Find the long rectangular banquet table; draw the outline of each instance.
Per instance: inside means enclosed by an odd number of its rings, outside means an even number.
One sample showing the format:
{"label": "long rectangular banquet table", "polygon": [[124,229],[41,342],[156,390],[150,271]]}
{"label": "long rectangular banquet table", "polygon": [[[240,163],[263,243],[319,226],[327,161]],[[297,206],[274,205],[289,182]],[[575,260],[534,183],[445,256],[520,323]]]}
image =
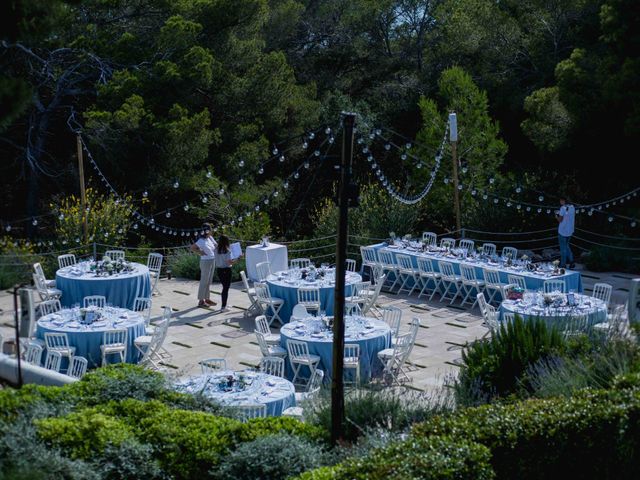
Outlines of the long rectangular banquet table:
{"label": "long rectangular banquet table", "polygon": [[513,267],[507,267],[503,265],[480,261],[473,261],[469,259],[462,259],[440,253],[422,252],[409,248],[405,248],[394,246],[389,246],[386,242],[369,246],[377,250],[385,249],[393,254],[394,258],[397,262],[396,254],[404,254],[409,256],[412,260],[413,267],[418,268],[417,259],[419,257],[432,259],[435,271],[439,271],[438,261],[446,261],[452,264],[457,275],[460,274],[460,264],[463,263],[466,265],[473,266],[476,272],[476,277],[481,280],[484,278],[483,269],[490,269],[497,270],[500,275],[500,279],[502,283],[508,283],[508,275],[516,275],[524,277],[526,283],[527,289],[536,291],[543,288],[544,281],[551,279],[565,281],[566,291],[573,290],[580,294],[583,290],[580,272],[566,270],[564,275],[555,275],[533,272]]}

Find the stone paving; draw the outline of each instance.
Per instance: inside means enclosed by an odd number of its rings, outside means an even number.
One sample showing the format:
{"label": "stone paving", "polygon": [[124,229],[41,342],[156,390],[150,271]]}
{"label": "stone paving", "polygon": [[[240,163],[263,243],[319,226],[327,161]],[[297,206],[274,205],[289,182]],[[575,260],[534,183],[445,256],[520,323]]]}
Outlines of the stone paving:
{"label": "stone paving", "polygon": [[[165,361],[167,370],[181,376],[199,370],[198,361],[207,358],[216,357],[225,358],[230,369],[239,369],[256,366],[261,357],[254,333],[254,318],[245,318],[244,313],[249,303],[240,281],[232,284],[229,300],[230,311],[221,312],[215,307],[208,309],[196,307],[197,282],[178,279],[161,279],[158,285],[160,294],[153,298],[152,318],[159,317],[164,306],[170,306],[174,313],[165,346],[170,355]],[[430,390],[441,385],[447,375],[456,375],[462,345],[481,337],[487,332],[477,308],[473,310],[442,304],[437,300],[428,303],[425,298],[417,299],[417,295],[396,295],[382,292],[379,298],[379,305],[394,305],[403,310],[402,329],[407,329],[412,318],[417,316],[422,322],[409,362],[408,374],[411,379],[410,387],[419,390]],[[593,283],[601,281],[613,285],[612,305],[626,302],[630,280],[634,275],[613,273],[595,273],[582,270],[583,286],[586,294],[590,294]],[[10,292],[4,291],[0,293],[0,332],[6,340],[13,338],[13,299]],[[212,287],[213,299],[219,302],[219,284],[214,283]]]}

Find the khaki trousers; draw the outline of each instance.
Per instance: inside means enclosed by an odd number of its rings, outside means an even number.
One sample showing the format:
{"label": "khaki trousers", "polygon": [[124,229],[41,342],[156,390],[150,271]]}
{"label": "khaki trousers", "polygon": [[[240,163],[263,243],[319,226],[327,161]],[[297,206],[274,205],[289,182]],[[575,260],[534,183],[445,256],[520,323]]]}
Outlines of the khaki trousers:
{"label": "khaki trousers", "polygon": [[201,277],[198,292],[198,300],[210,300],[210,288],[212,281],[215,269],[215,259],[202,259],[201,257],[200,262]]}

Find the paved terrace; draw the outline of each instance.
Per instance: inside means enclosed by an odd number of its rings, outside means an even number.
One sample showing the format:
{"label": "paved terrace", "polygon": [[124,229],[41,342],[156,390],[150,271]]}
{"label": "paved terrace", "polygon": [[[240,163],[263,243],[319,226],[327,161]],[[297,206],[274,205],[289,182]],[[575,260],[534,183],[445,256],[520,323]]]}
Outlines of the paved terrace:
{"label": "paved terrace", "polygon": [[[198,361],[206,358],[217,357],[225,358],[229,367],[233,369],[240,369],[257,366],[261,356],[254,333],[254,318],[244,318],[244,311],[250,304],[240,281],[232,284],[229,300],[230,309],[226,312],[216,311],[217,307],[206,309],[197,307],[196,297],[198,282],[179,279],[161,279],[158,285],[160,294],[153,298],[152,319],[159,317],[164,306],[170,306],[174,313],[164,348],[172,355],[164,361],[168,369],[178,375],[186,375],[199,370]],[[427,302],[424,296],[419,300],[415,292],[411,297],[381,292],[378,303],[382,305],[393,305],[403,310],[403,324],[400,330],[407,329],[412,317],[420,317],[422,327],[419,332],[410,359],[408,374],[412,380],[409,386],[419,390],[429,390],[441,385],[446,376],[456,374],[458,369],[456,365],[460,358],[461,346],[483,336],[488,331],[483,324],[477,307],[472,311],[455,306],[448,306],[437,301]],[[602,281],[613,285],[612,304],[626,302],[630,280],[634,275],[613,273],[594,273],[582,270],[584,292],[589,294],[594,283]],[[0,295],[0,332],[6,340],[13,338],[13,299],[10,291],[2,291]],[[213,299],[219,302],[220,284],[213,283],[212,287]]]}

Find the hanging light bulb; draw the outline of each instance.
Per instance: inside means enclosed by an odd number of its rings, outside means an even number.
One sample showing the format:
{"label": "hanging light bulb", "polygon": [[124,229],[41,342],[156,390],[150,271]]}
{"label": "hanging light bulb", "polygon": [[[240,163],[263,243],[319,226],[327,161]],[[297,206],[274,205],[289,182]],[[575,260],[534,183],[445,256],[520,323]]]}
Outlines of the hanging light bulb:
{"label": "hanging light bulb", "polygon": [[408,142],[408,143],[405,144],[405,148],[408,150],[412,148],[412,144]]}
{"label": "hanging light bulb", "polygon": [[372,132],[368,134],[369,138],[369,139],[373,140],[375,138],[375,134],[376,133]]}
{"label": "hanging light bulb", "polygon": [[364,139],[362,137],[358,137],[357,141],[357,145],[358,144],[360,145],[364,143]]}
{"label": "hanging light bulb", "polygon": [[522,190],[520,186],[516,187],[515,191],[517,192],[515,193],[521,193]]}
{"label": "hanging light bulb", "polygon": [[489,183],[492,184],[494,184],[495,180],[493,177],[489,179]]}
{"label": "hanging light bulb", "polygon": [[519,210],[521,209],[521,205],[519,204],[515,207]]}
{"label": "hanging light bulb", "polygon": [[277,190],[273,192],[273,196],[276,197],[280,194],[279,193]]}
{"label": "hanging light bulb", "polygon": [[143,193],[143,198],[147,198],[148,196],[148,192],[145,190]]}
{"label": "hanging light bulb", "polygon": [[507,207],[511,207],[512,203],[509,201],[507,201],[506,205]]}
{"label": "hanging light bulb", "polygon": [[165,216],[167,217],[165,218],[169,218],[171,217],[171,213],[168,211],[167,211]]}
{"label": "hanging light bulb", "polygon": [[385,150],[388,150],[386,151],[390,150],[391,146],[391,145],[387,143],[387,144],[384,145]]}
{"label": "hanging light bulb", "polygon": [[265,198],[263,202],[266,206],[267,205],[269,204],[269,198]]}
{"label": "hanging light bulb", "polygon": [[183,238],[185,236],[185,232],[183,231],[182,230],[180,234]]}
{"label": "hanging light bulb", "polygon": [[549,210],[548,208],[546,211],[547,214],[550,214],[551,212],[550,208]]}
{"label": "hanging light bulb", "polygon": [[308,143],[306,141],[304,142],[303,143],[302,148],[305,149],[309,148],[308,147]]}
{"label": "hanging light bulb", "polygon": [[208,201],[208,198],[205,196],[202,197],[202,202],[205,203],[209,202]]}
{"label": "hanging light bulb", "polygon": [[296,171],[294,174],[294,178],[297,179],[299,178],[299,173]]}
{"label": "hanging light bulb", "polygon": [[371,155],[370,155],[367,157],[367,161],[370,162],[374,161],[373,160],[373,156]]}
{"label": "hanging light bulb", "polygon": [[318,157],[320,156],[320,152],[319,150],[315,150],[314,152],[314,156]]}
{"label": "hanging light bulb", "polygon": [[175,189],[179,188],[179,182],[176,180],[173,185],[174,190]]}
{"label": "hanging light bulb", "polygon": [[541,213],[542,211],[541,207],[540,209],[539,207],[537,210],[537,213]]}
{"label": "hanging light bulb", "polygon": [[540,195],[538,198],[538,199],[541,203],[544,199],[544,196]]}
{"label": "hanging light bulb", "polygon": [[264,173],[264,171],[263,167],[260,167],[258,171],[258,175],[259,173],[260,175]]}
{"label": "hanging light bulb", "polygon": [[474,188],[471,192],[471,195],[474,196],[475,196],[477,192],[476,191]]}
{"label": "hanging light bulb", "polygon": [[6,231],[9,232],[10,232],[12,228],[11,225],[7,225],[5,228]]}
{"label": "hanging light bulb", "polygon": [[494,198],[494,204],[496,204],[500,201],[499,200],[498,198]]}
{"label": "hanging light bulb", "polygon": [[256,212],[259,212],[260,208],[260,207],[261,206],[257,205],[254,207]]}
{"label": "hanging light bulb", "polygon": [[276,155],[280,152],[279,151],[277,147],[274,147],[272,151],[273,156],[274,155]]}
{"label": "hanging light bulb", "polygon": [[375,163],[372,163],[371,167],[372,169],[376,169],[377,167],[377,163],[373,162]]}
{"label": "hanging light bulb", "polygon": [[325,134],[329,134],[331,132],[331,128],[329,127],[328,126],[325,130]]}
{"label": "hanging light bulb", "polygon": [[310,132],[308,136],[309,138],[310,139],[314,139],[315,137],[315,132],[311,132],[311,134]]}
{"label": "hanging light bulb", "polygon": [[531,211],[531,207],[529,206],[527,206],[526,209],[527,212],[530,212]]}
{"label": "hanging light bulb", "polygon": [[60,213],[58,217],[59,220],[63,220],[64,218],[64,214],[62,213]]}
{"label": "hanging light bulb", "polygon": [[162,231],[163,234],[166,234],[167,232],[166,228],[163,228]]}
{"label": "hanging light bulb", "polygon": [[330,144],[333,144],[335,140],[336,139],[332,136],[331,136],[328,141],[329,141]]}
{"label": "hanging light bulb", "polygon": [[238,164],[240,168],[244,167],[245,163],[244,160],[240,160]]}
{"label": "hanging light bulb", "polygon": [[458,189],[460,192],[463,188],[463,185],[461,184],[458,185]]}
{"label": "hanging light bulb", "polygon": [[152,217],[149,221],[150,224],[154,224],[155,223],[155,219],[153,218]]}
{"label": "hanging light bulb", "polygon": [[593,210],[589,210],[588,215],[591,216],[593,215]]}
{"label": "hanging light bulb", "polygon": [[381,136],[381,129],[376,129],[375,132],[375,134],[379,136],[380,134]]}
{"label": "hanging light bulb", "polygon": [[362,149],[362,153],[367,154],[369,152],[369,148],[366,146]]}
{"label": "hanging light bulb", "polygon": [[444,179],[444,183],[447,184],[449,183],[449,181],[448,177],[445,177]]}
{"label": "hanging light bulb", "polygon": [[207,171],[206,176],[207,178],[211,178],[212,177],[212,173],[211,171]]}
{"label": "hanging light bulb", "polygon": [[289,185],[289,184],[286,180],[283,184],[283,188],[286,189],[288,189]]}
{"label": "hanging light bulb", "polygon": [[483,200],[487,200],[488,199],[488,195],[487,194],[483,194],[483,197],[482,195]]}
{"label": "hanging light bulb", "polygon": [[636,226],[636,221],[632,221],[630,225],[631,227],[635,228]]}
{"label": "hanging light bulb", "polygon": [[243,185],[244,181],[243,177],[242,179],[241,177],[238,182],[239,185]]}
{"label": "hanging light bulb", "polygon": [[34,226],[38,225],[38,220],[34,218],[32,221],[32,225]]}
{"label": "hanging light bulb", "polygon": [[220,196],[224,194],[225,192],[224,188],[220,188],[218,193],[219,193]]}
{"label": "hanging light bulb", "polygon": [[401,153],[401,158],[402,160],[406,160],[407,158],[407,156],[404,152],[402,155]]}
{"label": "hanging light bulb", "polygon": [[461,168],[463,169],[461,170],[463,174],[466,174],[468,170],[466,166]]}
{"label": "hanging light bulb", "polygon": [[613,216],[609,216],[608,219],[609,222],[613,222],[614,219]]}
{"label": "hanging light bulb", "polygon": [[279,158],[280,163],[284,163],[285,159],[285,156],[283,155],[282,154]]}

